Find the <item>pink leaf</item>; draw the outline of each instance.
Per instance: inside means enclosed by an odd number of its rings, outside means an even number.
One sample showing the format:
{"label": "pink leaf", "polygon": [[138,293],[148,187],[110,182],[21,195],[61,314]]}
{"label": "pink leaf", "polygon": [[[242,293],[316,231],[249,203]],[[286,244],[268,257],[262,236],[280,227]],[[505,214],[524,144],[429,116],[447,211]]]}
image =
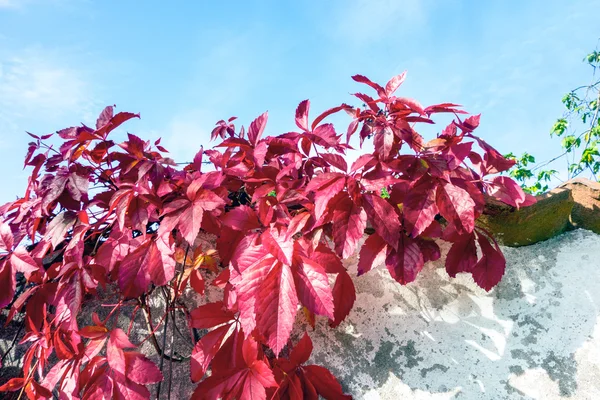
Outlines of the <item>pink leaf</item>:
{"label": "pink leaf", "polygon": [[338,273],[338,275],[335,282],[333,291],[334,305],[334,317],[329,326],[333,328],[340,324],[345,319],[352,309],[353,306],[356,299],[356,291],[351,276],[345,271]]}
{"label": "pink leaf", "polygon": [[520,186],[515,181],[508,177],[504,176],[497,176],[493,178],[490,186],[489,195],[494,197],[499,200],[518,209],[518,208],[527,201],[526,195]]}
{"label": "pink leaf", "polygon": [[475,203],[467,191],[457,186],[450,183],[443,183],[438,186],[436,201],[440,214],[448,221],[453,224],[460,234],[469,233],[473,231],[475,219]]}
{"label": "pink leaf", "polygon": [[278,355],[287,343],[294,323],[297,310],[298,300],[292,272],[289,266],[279,263],[268,274],[261,285],[256,302],[256,312],[257,326],[260,332],[265,335],[269,347]]}
{"label": "pink leaf", "polygon": [[477,247],[476,247],[474,235],[466,235],[466,237],[454,243],[453,244],[448,253],[446,259],[446,270],[451,277],[455,277],[457,273],[464,272],[471,272],[473,267],[477,262]]}
{"label": "pink leaf", "polygon": [[200,329],[207,329],[229,322],[234,318],[234,314],[228,310],[226,310],[223,303],[219,301],[220,302],[209,303],[201,306],[195,309],[191,312],[191,326]]}
{"label": "pink leaf", "polygon": [[417,275],[423,267],[424,263],[423,255],[418,245],[412,239],[402,235],[397,251],[392,249],[389,252],[386,258],[386,265],[391,276],[398,282],[402,284],[406,284],[415,280]]}
{"label": "pink leaf", "polygon": [[392,247],[397,248],[400,235],[400,231],[401,225],[397,214],[393,207],[384,199],[377,195],[369,194],[365,194],[363,197],[363,206],[371,223],[378,234],[382,238]]}
{"label": "pink leaf", "polygon": [[323,267],[310,259],[302,257],[302,262],[297,267],[297,271],[294,276],[299,300],[307,309],[315,314],[333,318],[334,305],[332,293],[328,278]]}
{"label": "pink leaf", "polygon": [[156,365],[142,354],[135,352],[125,352],[126,372],[127,379],[140,384],[150,384],[159,382],[163,380],[163,376],[162,374]]}
{"label": "pink leaf", "polygon": [[404,81],[406,77],[406,71],[405,71],[400,74],[395,76],[391,79],[390,79],[386,85],[385,92],[388,97],[392,95],[401,85]]}
{"label": "pink leaf", "polygon": [[296,115],[295,120],[298,127],[304,131],[308,131],[308,116],[310,105],[309,100],[303,100],[298,106],[296,110]]}
{"label": "pink leaf", "polygon": [[482,254],[481,258],[474,266],[472,270],[472,274],[475,281],[480,287],[489,292],[493,287],[499,283],[504,273],[506,264],[505,259],[498,247],[494,248],[484,236],[478,234],[478,242],[480,246]]}
{"label": "pink leaf", "polygon": [[343,258],[349,258],[354,252],[358,242],[364,234],[364,230],[366,227],[367,215],[363,208],[357,205],[347,197],[337,204],[333,214],[333,237],[337,254]]}
{"label": "pink leaf", "polygon": [[385,262],[387,246],[386,241],[377,234],[372,234],[367,238],[360,251],[358,266],[358,276],[368,272],[373,268]]}
{"label": "pink leaf", "polygon": [[382,98],[386,96],[386,92],[383,87],[373,82],[366,77],[362,75],[355,75],[351,77],[354,81],[366,84],[371,87],[377,91],[378,96]]}
{"label": "pink leaf", "polygon": [[321,156],[327,163],[345,172],[346,172],[348,168],[345,159],[341,156],[340,155],[327,153],[322,153]]}
{"label": "pink leaf", "polygon": [[255,119],[250,125],[248,132],[248,138],[251,143],[256,146],[261,137],[266,126],[267,121],[268,117],[268,112],[265,112]]}
{"label": "pink leaf", "polygon": [[407,230],[413,238],[421,234],[431,223],[439,211],[436,202],[436,192],[437,186],[435,182],[430,179],[424,179],[411,189],[405,199],[403,209],[405,221],[407,224]]}

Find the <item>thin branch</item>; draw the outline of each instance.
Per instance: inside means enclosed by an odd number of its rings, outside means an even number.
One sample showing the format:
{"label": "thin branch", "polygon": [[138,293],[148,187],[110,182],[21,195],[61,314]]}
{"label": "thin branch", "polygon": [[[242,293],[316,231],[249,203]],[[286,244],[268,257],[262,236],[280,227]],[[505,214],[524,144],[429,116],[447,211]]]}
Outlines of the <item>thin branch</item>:
{"label": "thin branch", "polygon": [[[141,308],[145,317],[147,328],[150,332],[149,338],[159,357],[169,360],[172,358],[168,355],[164,354],[164,353],[159,344],[157,338],[155,334],[155,328],[152,326],[151,317],[147,309],[148,305],[144,302],[140,302]],[[189,358],[180,356],[178,357],[173,357],[173,361],[178,362],[184,362]]]}
{"label": "thin branch", "polygon": [[[169,317],[169,299],[166,293],[163,288],[163,292],[165,295],[165,302],[166,300],[165,311],[166,315],[165,320],[163,332],[162,344],[163,354],[164,356],[164,351],[166,344],[167,329],[168,325]],[[160,394],[162,381],[159,381],[157,387],[157,394],[156,399],[159,400],[160,398]],[[165,357],[163,356],[160,360],[160,365],[159,367],[162,374],[164,362]]]}
{"label": "thin branch", "polygon": [[15,345],[23,328],[25,324],[25,321],[23,320],[20,325],[11,343],[5,352],[2,356],[0,360],[0,365],[4,365],[4,361]]}

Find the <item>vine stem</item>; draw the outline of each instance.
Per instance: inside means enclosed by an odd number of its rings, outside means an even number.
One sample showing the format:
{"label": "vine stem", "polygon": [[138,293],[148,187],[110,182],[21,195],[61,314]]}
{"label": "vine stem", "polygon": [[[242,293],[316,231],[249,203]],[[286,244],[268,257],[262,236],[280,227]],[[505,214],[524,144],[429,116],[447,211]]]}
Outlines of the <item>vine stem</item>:
{"label": "vine stem", "polygon": [[[169,299],[166,295],[166,293],[163,289],[163,293],[165,293],[165,298],[166,302],[165,309],[166,314],[165,318],[165,322],[163,330],[162,347],[164,356],[164,351],[166,344],[166,340],[167,330],[169,318]],[[156,399],[159,400],[160,398],[160,393],[161,389],[162,381],[159,381],[157,385],[157,392]],[[161,357],[160,361],[160,365],[159,367],[162,374],[164,363],[164,357]]]}
{"label": "vine stem", "polygon": [[172,399],[171,398],[171,390],[173,377],[172,372],[172,365],[174,349],[174,341],[176,325],[176,315],[174,306],[176,301],[179,297],[180,293],[179,292],[184,273],[190,247],[188,243],[186,250],[179,277],[177,279],[177,283],[174,289],[174,297],[171,302],[172,322],[172,333],[170,346],[171,352],[170,350],[169,371],[168,394],[168,400]]}
{"label": "vine stem", "polygon": [[0,360],[0,365],[4,365],[4,361],[5,359],[8,355],[15,345],[23,328],[25,324],[25,321],[23,320],[19,327],[19,328],[13,339],[11,343],[4,354],[2,356]]}

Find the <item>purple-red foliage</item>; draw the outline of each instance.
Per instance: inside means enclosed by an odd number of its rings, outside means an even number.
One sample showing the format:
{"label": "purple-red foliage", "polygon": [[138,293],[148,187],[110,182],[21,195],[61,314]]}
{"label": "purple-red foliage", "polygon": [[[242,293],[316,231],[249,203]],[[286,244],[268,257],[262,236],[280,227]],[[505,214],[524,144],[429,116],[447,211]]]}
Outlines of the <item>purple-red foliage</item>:
{"label": "purple-red foliage", "polygon": [[[461,117],[465,112],[451,102],[424,107],[418,101],[393,95],[406,77],[401,73],[383,87],[358,74],[352,78],[371,87],[376,95],[355,94],[366,105],[362,109],[343,104],[310,119],[308,99],[300,103],[295,114],[296,132],[266,137],[267,112],[252,122],[247,130],[236,130],[232,119],[218,122],[211,136],[221,142],[210,150],[202,151],[182,170],[166,154],[159,141],[151,143],[131,134],[122,144],[111,141],[111,131],[137,115],[104,109],[93,128],[83,125],[56,132],[62,143],[56,149],[46,143],[50,136],[34,137],[24,163],[33,169],[24,197],[0,207],[0,307],[10,306],[9,321],[19,312],[24,312],[27,345],[22,376],[1,385],[0,391],[23,391],[31,399],[50,398],[54,390],[63,398],[105,399],[142,399],[151,396],[146,386],[163,380],[162,371],[132,344],[127,333],[117,323],[118,314],[127,306],[147,312],[146,297],[159,287],[166,294],[167,308],[154,330],[161,329],[173,308],[186,306],[177,300],[187,287],[203,296],[208,284],[222,289],[222,299],[187,311],[189,328],[208,330],[195,343],[190,362],[191,381],[199,382],[192,398],[288,399],[347,398],[335,377],[323,367],[307,364],[313,345],[307,334],[296,345],[289,341],[300,308],[314,325],[315,318],[326,318],[334,328],[349,314],[356,297],[353,280],[340,261],[359,251],[358,275],[384,263],[391,276],[402,285],[414,281],[425,263],[441,257],[435,239],[452,242],[446,261],[447,274],[470,273],[480,287],[488,291],[502,279],[506,261],[492,236],[474,224],[484,210],[486,195],[518,208],[533,202],[509,177],[491,175],[507,170],[514,164],[473,133],[479,124],[479,116]],[[119,301],[103,321],[97,315],[83,327],[78,321],[84,298],[109,285],[118,290]],[[456,118],[429,142],[414,129],[417,124],[430,124],[437,113],[450,113]],[[353,135],[373,140],[374,152],[362,155],[350,165],[344,156]],[[352,120],[342,135],[324,118],[344,110]],[[200,231],[216,235],[216,249],[203,249],[195,244]],[[214,166],[207,173],[201,170],[206,160]],[[15,298],[18,276],[22,276],[19,295]],[[370,235],[360,247],[365,230]]]}

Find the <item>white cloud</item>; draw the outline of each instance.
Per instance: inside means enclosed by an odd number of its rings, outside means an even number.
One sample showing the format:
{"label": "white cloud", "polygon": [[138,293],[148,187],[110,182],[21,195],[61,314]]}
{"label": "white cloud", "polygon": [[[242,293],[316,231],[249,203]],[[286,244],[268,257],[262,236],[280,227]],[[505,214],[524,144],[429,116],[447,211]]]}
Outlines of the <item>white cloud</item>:
{"label": "white cloud", "polygon": [[24,1],[18,0],[0,0],[0,8],[16,8],[20,6],[23,2]]}
{"label": "white cloud", "polygon": [[[342,12],[334,18],[339,21],[338,28],[339,34],[346,39],[352,40],[356,43],[365,44],[375,39],[380,41],[382,37],[390,36],[390,40],[397,40],[389,35],[392,31],[404,31],[417,24],[424,23],[426,16],[425,8],[422,0],[353,0],[346,3]],[[339,12],[336,7],[335,13]]]}
{"label": "white cloud", "polygon": [[92,100],[91,89],[83,74],[55,55],[36,49],[30,49],[8,57],[0,57],[0,127],[12,131],[26,118],[30,120],[54,122],[59,120],[67,114],[77,118],[85,117],[96,108]]}

